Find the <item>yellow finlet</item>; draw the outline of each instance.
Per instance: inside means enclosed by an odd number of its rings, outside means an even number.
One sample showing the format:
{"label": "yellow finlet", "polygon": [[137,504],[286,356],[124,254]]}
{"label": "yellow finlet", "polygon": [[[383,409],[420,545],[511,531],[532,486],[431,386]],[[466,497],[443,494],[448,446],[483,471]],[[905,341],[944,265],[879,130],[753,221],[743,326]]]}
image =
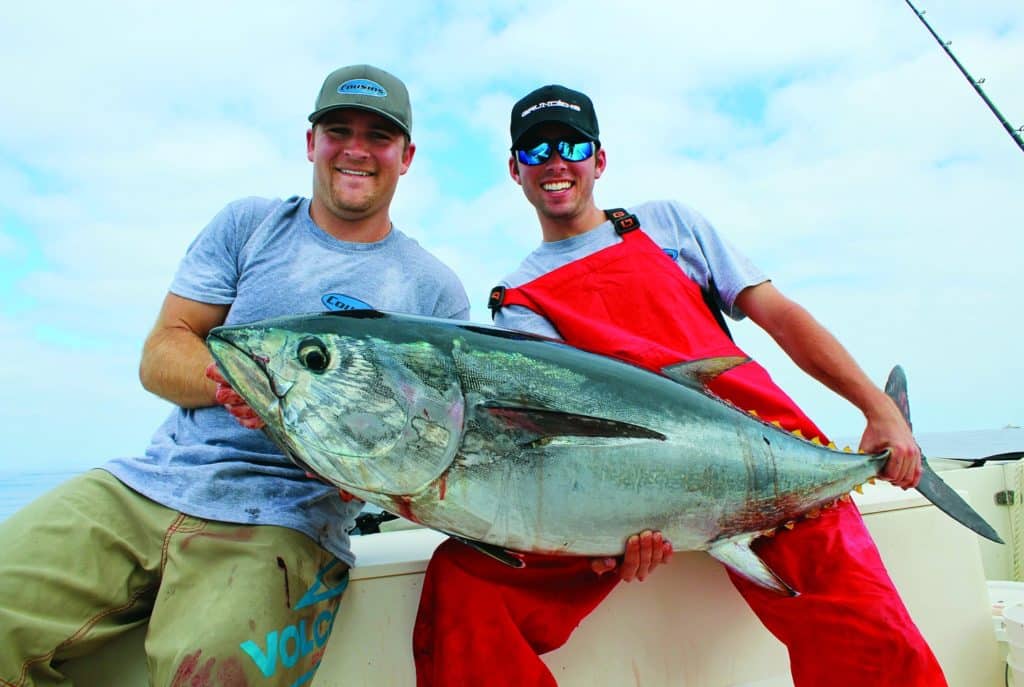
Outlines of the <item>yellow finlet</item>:
{"label": "yellow finlet", "polygon": [[787,521],[783,526],[788,530],[792,530],[795,526],[795,522],[793,521]]}
{"label": "yellow finlet", "polygon": [[862,485],[857,485],[854,487],[854,491],[855,491],[859,494],[863,494],[863,490]]}
{"label": "yellow finlet", "polygon": [[795,436],[799,438],[805,438],[803,432],[798,428],[794,430],[793,429],[792,434]]}
{"label": "yellow finlet", "polygon": [[822,446],[823,442],[821,441],[820,437],[816,436],[810,439],[811,443],[818,446]]}

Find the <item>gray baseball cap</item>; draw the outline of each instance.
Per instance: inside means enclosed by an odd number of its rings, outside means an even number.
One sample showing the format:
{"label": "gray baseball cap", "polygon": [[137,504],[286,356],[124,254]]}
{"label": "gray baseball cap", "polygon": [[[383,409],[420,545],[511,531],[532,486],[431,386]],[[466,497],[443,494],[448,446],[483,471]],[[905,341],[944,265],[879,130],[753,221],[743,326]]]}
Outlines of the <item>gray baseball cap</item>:
{"label": "gray baseball cap", "polygon": [[403,82],[388,72],[373,66],[364,64],[341,67],[327,76],[316,100],[314,111],[307,117],[313,125],[327,112],[344,108],[355,108],[377,113],[392,121],[407,135],[411,136],[412,115],[408,92]]}

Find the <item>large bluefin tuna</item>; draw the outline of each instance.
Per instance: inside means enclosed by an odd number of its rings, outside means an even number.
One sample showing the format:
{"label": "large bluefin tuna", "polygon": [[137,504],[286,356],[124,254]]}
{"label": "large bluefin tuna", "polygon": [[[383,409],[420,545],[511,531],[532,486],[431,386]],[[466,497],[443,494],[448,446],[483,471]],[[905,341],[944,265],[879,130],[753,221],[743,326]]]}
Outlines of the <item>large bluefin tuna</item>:
{"label": "large bluefin tuna", "polygon": [[[278,319],[212,330],[207,343],[225,377],[266,423],[266,430],[294,461],[327,481],[389,511],[466,540],[507,561],[516,561],[506,550],[571,555],[602,556],[622,553],[627,536],[646,529],[662,530],[677,550],[703,550],[753,581],[781,592],[792,592],[749,548],[753,539],[831,504],[880,472],[887,456],[840,452],[790,434],[706,393],[707,381],[747,359],[723,358],[679,364],[658,374],[540,337],[469,323],[364,310]],[[988,538],[999,541],[997,533],[927,467],[919,489],[939,507]]]}

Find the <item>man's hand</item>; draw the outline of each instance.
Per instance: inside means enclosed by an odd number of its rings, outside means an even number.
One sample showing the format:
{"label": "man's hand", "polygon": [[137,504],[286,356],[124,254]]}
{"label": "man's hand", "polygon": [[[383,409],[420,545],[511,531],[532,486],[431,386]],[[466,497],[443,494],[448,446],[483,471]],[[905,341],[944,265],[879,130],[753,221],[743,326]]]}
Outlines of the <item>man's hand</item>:
{"label": "man's hand", "polygon": [[635,579],[642,581],[658,566],[669,561],[673,552],[671,542],[660,533],[646,530],[636,535],[632,535],[627,541],[625,552],[622,558],[621,567],[617,558],[596,558],[591,561],[592,568],[599,576],[619,568],[619,576],[623,581],[630,582]]}
{"label": "man's hand", "polygon": [[904,489],[915,487],[920,481],[922,474],[922,460],[920,450],[908,426],[901,416],[891,416],[869,421],[860,443],[860,450],[869,453],[874,453],[889,449],[891,454],[880,477]]}
{"label": "man's hand", "polygon": [[206,377],[217,383],[215,395],[217,403],[223,405],[228,411],[242,426],[252,429],[261,429],[265,424],[252,409],[229,384],[220,373],[215,363],[211,363],[205,370]]}

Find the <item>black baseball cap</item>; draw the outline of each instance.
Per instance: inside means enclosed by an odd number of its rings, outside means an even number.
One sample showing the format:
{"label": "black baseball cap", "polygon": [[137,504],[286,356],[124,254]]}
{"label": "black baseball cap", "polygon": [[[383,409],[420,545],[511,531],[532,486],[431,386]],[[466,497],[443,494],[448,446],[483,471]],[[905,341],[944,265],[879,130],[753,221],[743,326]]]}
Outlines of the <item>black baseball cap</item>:
{"label": "black baseball cap", "polygon": [[523,136],[536,125],[548,122],[558,122],[569,126],[590,140],[599,143],[599,128],[596,114],[590,98],[583,93],[558,85],[546,85],[531,92],[518,101],[512,108],[510,126],[512,148],[515,149]]}
{"label": "black baseball cap", "polygon": [[385,70],[370,65],[362,64],[339,68],[326,77],[316,101],[314,111],[307,117],[313,125],[327,112],[344,108],[358,108],[376,113],[395,123],[406,135],[411,135],[412,115],[409,97],[405,84],[399,79]]}

